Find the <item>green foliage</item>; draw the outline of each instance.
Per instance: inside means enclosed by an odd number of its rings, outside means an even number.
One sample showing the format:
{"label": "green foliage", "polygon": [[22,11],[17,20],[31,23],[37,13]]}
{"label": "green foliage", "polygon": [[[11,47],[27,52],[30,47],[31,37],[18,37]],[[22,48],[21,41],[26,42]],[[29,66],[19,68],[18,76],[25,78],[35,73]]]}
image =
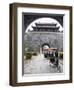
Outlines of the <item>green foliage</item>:
{"label": "green foliage", "polygon": [[37,53],[35,52],[32,53],[33,56],[37,56]]}
{"label": "green foliage", "polygon": [[25,55],[26,56],[26,60],[33,58],[32,57],[32,53],[30,52],[26,52]]}
{"label": "green foliage", "polygon": [[59,58],[62,59],[63,59],[63,52],[61,53],[59,53]]}

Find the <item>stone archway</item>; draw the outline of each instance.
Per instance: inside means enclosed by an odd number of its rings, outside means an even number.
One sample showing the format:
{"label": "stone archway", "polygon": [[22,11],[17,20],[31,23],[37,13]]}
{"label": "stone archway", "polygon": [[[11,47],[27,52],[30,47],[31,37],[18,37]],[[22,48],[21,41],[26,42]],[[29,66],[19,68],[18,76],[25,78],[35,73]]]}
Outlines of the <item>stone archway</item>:
{"label": "stone archway", "polygon": [[50,45],[47,43],[43,43],[42,46],[42,51],[43,53],[43,48],[44,46],[48,46],[50,49]]}

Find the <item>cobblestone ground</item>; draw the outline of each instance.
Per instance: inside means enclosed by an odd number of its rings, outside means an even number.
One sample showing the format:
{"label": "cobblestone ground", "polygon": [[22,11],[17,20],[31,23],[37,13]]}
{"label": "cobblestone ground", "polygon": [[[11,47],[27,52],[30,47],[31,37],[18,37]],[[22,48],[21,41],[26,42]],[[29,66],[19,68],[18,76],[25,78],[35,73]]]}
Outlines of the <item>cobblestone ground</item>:
{"label": "cobblestone ground", "polygon": [[62,72],[63,68],[62,62],[61,64],[60,62],[60,67],[58,71],[57,67],[54,67],[50,65],[50,61],[45,58],[44,58],[43,54],[39,54],[38,56],[34,56],[33,55],[32,60],[24,60],[24,74],[36,74],[49,73],[57,73]]}

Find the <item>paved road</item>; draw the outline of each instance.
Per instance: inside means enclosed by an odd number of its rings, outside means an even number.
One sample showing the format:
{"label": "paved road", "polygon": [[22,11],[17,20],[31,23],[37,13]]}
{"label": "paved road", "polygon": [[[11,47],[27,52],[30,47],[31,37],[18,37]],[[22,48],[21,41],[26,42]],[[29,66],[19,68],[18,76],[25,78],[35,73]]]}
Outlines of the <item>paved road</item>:
{"label": "paved road", "polygon": [[[44,58],[43,54],[40,54],[37,56],[32,57],[32,60],[24,60],[24,74],[36,74],[49,73],[58,73],[59,72],[57,68],[55,67],[50,66],[50,64],[49,60],[48,60],[45,58]],[[61,66],[60,73],[61,71],[63,66],[61,64]]]}

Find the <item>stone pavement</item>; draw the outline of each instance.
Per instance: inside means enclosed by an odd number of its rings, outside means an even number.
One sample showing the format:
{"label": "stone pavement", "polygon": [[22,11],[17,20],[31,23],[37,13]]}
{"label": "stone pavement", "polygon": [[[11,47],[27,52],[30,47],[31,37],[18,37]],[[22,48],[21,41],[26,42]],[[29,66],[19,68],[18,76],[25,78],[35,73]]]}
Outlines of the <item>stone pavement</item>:
{"label": "stone pavement", "polygon": [[[43,54],[38,54],[40,55],[34,56],[33,55],[32,60],[24,60],[24,74],[40,74],[44,73],[42,74],[51,73],[59,73],[58,69],[56,68],[58,67],[52,67],[50,64],[50,60],[48,60],[45,58],[44,58]],[[60,70],[60,72],[63,70],[63,68],[62,70],[63,66],[64,65],[60,64],[61,65]]]}

